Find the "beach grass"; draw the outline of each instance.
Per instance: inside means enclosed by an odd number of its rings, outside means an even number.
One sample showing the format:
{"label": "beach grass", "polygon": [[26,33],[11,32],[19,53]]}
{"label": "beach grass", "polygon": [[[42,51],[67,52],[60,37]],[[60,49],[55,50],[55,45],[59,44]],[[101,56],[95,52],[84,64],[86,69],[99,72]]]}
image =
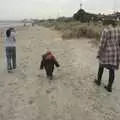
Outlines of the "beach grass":
{"label": "beach grass", "polygon": [[41,22],[40,25],[42,25],[46,27],[51,28],[58,30],[62,33],[62,38],[65,39],[71,39],[76,38],[78,39],[82,37],[98,40],[100,39],[101,31],[103,30],[104,26],[102,24],[98,23],[82,23],[78,21],[71,21],[67,22],[61,21],[43,21],[45,22]]}

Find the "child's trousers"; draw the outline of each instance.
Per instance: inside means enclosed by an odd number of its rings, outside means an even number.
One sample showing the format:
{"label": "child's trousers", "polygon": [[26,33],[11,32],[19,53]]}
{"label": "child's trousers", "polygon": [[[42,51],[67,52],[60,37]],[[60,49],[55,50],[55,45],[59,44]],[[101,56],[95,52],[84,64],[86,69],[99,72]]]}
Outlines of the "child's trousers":
{"label": "child's trousers", "polygon": [[16,47],[6,47],[6,51],[7,63],[7,69],[10,70],[17,68],[16,67]]}
{"label": "child's trousers", "polygon": [[49,78],[51,76],[52,78],[53,74],[54,68],[49,68],[44,70],[46,70],[46,74]]}

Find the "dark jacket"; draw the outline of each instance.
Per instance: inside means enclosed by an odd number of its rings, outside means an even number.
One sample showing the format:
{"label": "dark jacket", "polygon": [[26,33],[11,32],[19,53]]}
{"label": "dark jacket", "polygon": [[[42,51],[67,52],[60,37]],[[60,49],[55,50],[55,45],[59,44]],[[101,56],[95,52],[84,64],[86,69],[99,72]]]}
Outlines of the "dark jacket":
{"label": "dark jacket", "polygon": [[59,67],[60,65],[59,64],[53,55],[50,56],[50,57],[46,54],[45,53],[42,57],[40,68],[40,69],[44,69],[45,68],[47,70],[53,69],[52,70],[54,69],[54,66]]}

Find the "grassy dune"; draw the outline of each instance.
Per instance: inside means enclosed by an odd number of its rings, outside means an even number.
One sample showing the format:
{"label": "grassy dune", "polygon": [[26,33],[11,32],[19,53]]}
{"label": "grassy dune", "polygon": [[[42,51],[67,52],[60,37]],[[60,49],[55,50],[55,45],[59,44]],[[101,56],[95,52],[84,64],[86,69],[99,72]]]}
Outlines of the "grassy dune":
{"label": "grassy dune", "polygon": [[104,27],[100,24],[95,23],[97,24],[92,23],[82,23],[74,21],[69,22],[57,21],[51,22],[45,21],[47,22],[41,22],[40,25],[44,25],[42,26],[53,28],[62,32],[62,38],[65,39],[80,38],[82,37],[95,39],[98,40],[99,40],[101,32],[103,28]]}

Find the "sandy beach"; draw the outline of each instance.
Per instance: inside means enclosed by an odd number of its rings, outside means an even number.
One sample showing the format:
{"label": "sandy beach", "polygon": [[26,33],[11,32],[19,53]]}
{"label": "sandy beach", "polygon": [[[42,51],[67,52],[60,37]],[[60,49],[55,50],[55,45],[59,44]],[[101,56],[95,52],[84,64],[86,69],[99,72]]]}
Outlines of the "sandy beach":
{"label": "sandy beach", "polygon": [[[0,38],[0,100],[0,120],[120,120],[120,75],[119,77],[120,71],[116,71],[116,79],[113,88],[113,92],[109,93],[103,89],[103,85],[101,87],[97,87],[93,82],[94,78],[95,78],[97,73],[98,63],[96,59],[97,47],[91,44],[90,40],[86,39],[70,40],[62,40],[59,32],[42,27],[35,26],[33,27],[16,27],[17,33],[17,69],[12,74],[8,74],[5,67],[5,59],[3,43],[3,39]],[[54,75],[53,81],[49,81],[46,77],[44,71],[39,70],[40,63],[41,59],[41,55],[49,49],[49,50],[53,51],[61,66],[60,68],[55,70]],[[107,82],[108,75],[106,71],[103,77],[103,84],[108,83]]]}

